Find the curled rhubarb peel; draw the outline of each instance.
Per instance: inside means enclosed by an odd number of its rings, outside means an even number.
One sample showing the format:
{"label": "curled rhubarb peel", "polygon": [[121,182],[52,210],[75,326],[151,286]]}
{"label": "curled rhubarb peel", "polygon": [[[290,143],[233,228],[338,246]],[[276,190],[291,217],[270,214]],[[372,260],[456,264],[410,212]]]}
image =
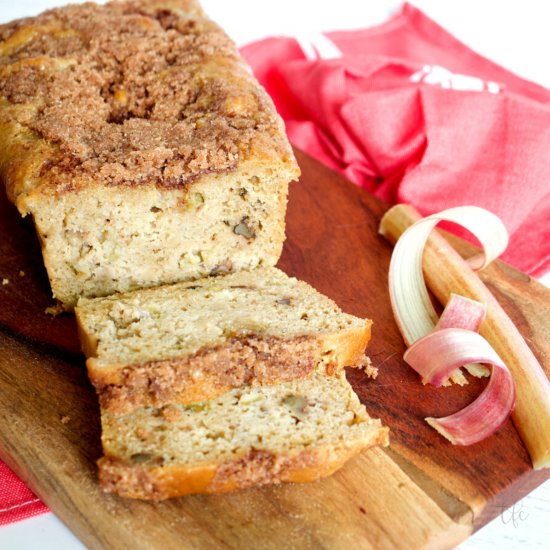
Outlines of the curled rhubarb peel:
{"label": "curled rhubarb peel", "polygon": [[488,342],[477,332],[485,317],[486,307],[479,302],[457,295],[452,295],[439,321],[428,294],[422,270],[423,252],[431,232],[440,221],[455,222],[468,230],[478,239],[484,251],[469,261],[471,269],[482,269],[503,252],[508,242],[507,231],[499,218],[484,209],[469,206],[450,209],[418,221],[403,233],[395,245],[390,264],[389,287],[393,312],[408,349],[404,356],[405,361],[421,375],[423,382],[439,386],[447,384],[450,379],[460,384],[467,383],[459,368],[466,366],[475,374],[484,375],[487,369],[478,363],[492,364],[490,381],[480,396],[471,404],[457,413],[444,418],[426,418],[427,422],[454,444],[467,445],[480,441],[495,432],[504,422],[509,415],[515,403],[515,387],[511,374],[502,360]]}
{"label": "curled rhubarb peel", "polygon": [[474,402],[455,414],[441,418],[426,418],[427,422],[452,443],[458,445],[469,445],[481,441],[496,431],[507,419],[515,403],[515,388],[511,374],[502,360],[486,340],[475,331],[453,328],[445,328],[433,332],[414,343],[405,353],[404,360],[422,376],[422,382],[441,387],[453,371],[466,363],[477,362],[492,365],[491,377],[487,386]]}
{"label": "curled rhubarb peel", "polygon": [[478,332],[481,325],[486,315],[486,306],[479,302],[453,293],[448,303],[440,317],[435,327],[436,330],[448,328],[462,328],[476,332]]}
{"label": "curled rhubarb peel", "polygon": [[483,253],[472,259],[470,266],[474,269],[481,269],[485,267],[505,250],[508,242],[508,233],[498,217],[484,209],[473,206],[452,208],[421,219],[402,234],[395,246],[390,263],[389,276],[390,296],[393,312],[407,347],[433,330],[438,320],[437,314],[432,306],[424,280],[422,269],[422,259],[424,247],[431,232],[439,222],[444,221],[457,223],[472,233],[482,245]]}
{"label": "curled rhubarb peel", "polygon": [[[436,325],[435,330],[446,328],[462,328],[478,332],[482,323],[486,316],[487,309],[486,305],[474,300],[452,293],[450,299]],[[476,377],[488,377],[491,370],[481,363],[470,363],[462,365],[470,374]],[[468,382],[462,382],[460,369],[457,369],[451,376],[454,382],[463,385]]]}
{"label": "curled rhubarb peel", "polygon": [[[428,240],[423,256],[423,268],[426,281],[430,290],[442,305],[447,304],[453,292],[481,302],[487,306],[486,318],[478,331],[493,347],[509,368],[514,380],[517,398],[512,414],[513,421],[530,455],[534,469],[550,468],[550,381],[539,360],[513,322],[483,282],[443,235],[434,230]],[[421,219],[420,214],[411,205],[399,204],[388,210],[381,220],[379,232],[391,242],[395,243],[409,227]],[[533,318],[543,320],[544,316],[539,313]],[[546,307],[543,299],[541,306]],[[537,288],[537,282],[531,282]],[[544,355],[544,351],[538,350]]]}

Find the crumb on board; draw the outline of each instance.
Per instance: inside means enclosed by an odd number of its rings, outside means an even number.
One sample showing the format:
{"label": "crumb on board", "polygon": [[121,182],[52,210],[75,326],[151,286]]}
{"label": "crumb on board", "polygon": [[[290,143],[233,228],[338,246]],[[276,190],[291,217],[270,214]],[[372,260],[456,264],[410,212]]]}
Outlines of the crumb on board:
{"label": "crumb on board", "polygon": [[59,301],[55,305],[51,306],[48,307],[44,310],[45,314],[55,317],[60,314],[64,312],[65,310],[63,306]]}
{"label": "crumb on board", "polygon": [[363,358],[358,362],[357,368],[362,369],[369,378],[376,379],[378,375],[378,368],[374,367],[369,357],[364,355]]}
{"label": "crumb on board", "polygon": [[3,278],[2,281],[2,285],[4,286],[9,284],[10,282],[11,281],[7,278]]}
{"label": "crumb on board", "polygon": [[66,415],[62,415],[60,419],[61,423],[64,425],[65,425],[71,420],[70,416]]}
{"label": "crumb on board", "polygon": [[19,272],[19,277],[25,277],[26,273],[25,275],[25,271],[21,270]]}

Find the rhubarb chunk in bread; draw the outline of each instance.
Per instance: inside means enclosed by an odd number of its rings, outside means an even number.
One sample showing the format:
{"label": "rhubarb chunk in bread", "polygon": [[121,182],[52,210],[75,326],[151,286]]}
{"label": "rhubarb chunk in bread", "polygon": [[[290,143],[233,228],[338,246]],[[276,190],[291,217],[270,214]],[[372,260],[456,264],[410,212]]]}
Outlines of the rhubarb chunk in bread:
{"label": "rhubarb chunk in bread", "polygon": [[98,296],[265,265],[275,265],[283,247],[288,183],[300,174],[273,103],[249,71],[232,41],[206,16],[195,0],[128,0],[99,5],[89,3],[50,10],[38,16],[0,25],[0,179],[5,183],[8,195],[23,216],[33,216],[54,297],[71,309],[80,296]]}
{"label": "rhubarb chunk in bread", "polygon": [[334,302],[305,283],[289,277],[277,268],[259,268],[219,277],[209,277],[189,283],[181,283],[102,298],[80,300],[75,311],[90,379],[97,389],[102,407],[113,412],[126,412],[138,406],[161,406],[172,402],[191,403],[211,398],[227,390],[245,385],[267,385],[289,380],[308,377],[316,370],[330,374],[346,366],[360,362],[370,337],[371,322],[343,313]]}
{"label": "rhubarb chunk in bread", "polygon": [[389,431],[377,420],[371,419],[342,373],[331,377],[315,374],[310,379],[287,382],[273,386],[235,389],[212,400],[189,405],[168,405],[161,408],[140,408],[127,415],[112,415],[104,410],[102,420],[104,457],[99,460],[99,477],[104,490],[117,493],[123,497],[158,500],[193,493],[218,493],[257,485],[285,482],[308,482],[330,475],[361,450],[374,445],[387,445]]}

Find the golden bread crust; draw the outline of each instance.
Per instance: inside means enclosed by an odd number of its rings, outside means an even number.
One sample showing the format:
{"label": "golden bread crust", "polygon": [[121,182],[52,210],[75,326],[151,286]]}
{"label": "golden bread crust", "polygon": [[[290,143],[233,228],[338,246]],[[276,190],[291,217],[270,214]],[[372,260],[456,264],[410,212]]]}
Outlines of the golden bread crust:
{"label": "golden bread crust", "polygon": [[360,365],[371,337],[372,320],[368,319],[364,319],[364,325],[344,331],[340,331],[320,337],[321,354],[325,357],[326,373],[330,375],[347,366],[355,366]]}
{"label": "golden bread crust", "polygon": [[369,431],[363,438],[352,441],[343,442],[338,445],[325,445],[297,452],[276,454],[260,450],[252,451],[236,459],[219,463],[209,463],[193,466],[178,465],[164,466],[129,465],[115,458],[103,457],[98,461],[100,483],[105,492],[113,492],[127,498],[159,500],[196,493],[223,493],[253,486],[286,482],[302,483],[314,481],[331,475],[353,457],[363,450],[375,445],[388,445],[389,429],[381,426],[376,430]]}

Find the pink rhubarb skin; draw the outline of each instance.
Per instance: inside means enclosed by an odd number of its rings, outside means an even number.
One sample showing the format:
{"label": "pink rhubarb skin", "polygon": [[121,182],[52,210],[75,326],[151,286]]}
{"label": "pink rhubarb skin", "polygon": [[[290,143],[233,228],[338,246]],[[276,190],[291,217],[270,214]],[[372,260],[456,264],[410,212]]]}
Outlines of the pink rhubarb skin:
{"label": "pink rhubarb skin", "polygon": [[494,433],[505,423],[515,404],[516,395],[513,380],[508,370],[493,366],[491,377],[488,384],[484,390],[474,402],[455,414],[440,418],[427,417],[426,421],[440,433],[455,445],[470,445],[478,442],[488,437]]}
{"label": "pink rhubarb skin", "polygon": [[[477,301],[452,293],[449,302],[438,321],[434,330],[446,328],[462,328],[479,332],[479,329],[486,316],[487,308],[485,305]],[[490,369],[479,363],[469,363],[462,366],[472,375],[478,377],[486,377],[490,376]],[[459,370],[455,370],[450,379],[462,385],[468,382]],[[450,382],[446,382],[445,385],[450,385]]]}
{"label": "pink rhubarb skin", "polygon": [[452,294],[448,304],[440,317],[438,322],[435,328],[436,330],[448,328],[461,328],[473,331],[478,332],[481,325],[486,315],[486,306],[479,302],[454,294]]}
{"label": "pink rhubarb skin", "polygon": [[[492,365],[491,377],[487,386],[474,402],[455,414],[441,418],[427,417],[426,421],[453,444],[460,445],[469,445],[480,441],[491,435],[502,426],[510,414],[515,404],[515,387],[511,374],[502,360],[486,340],[477,333],[485,314],[485,307],[478,302],[459,296],[453,295],[442,315],[440,321],[433,332],[415,342],[404,354],[404,360],[422,376],[423,383],[430,383],[438,387],[445,384],[451,374],[457,369],[468,363],[477,362]],[[462,328],[448,328],[454,325]]]}

